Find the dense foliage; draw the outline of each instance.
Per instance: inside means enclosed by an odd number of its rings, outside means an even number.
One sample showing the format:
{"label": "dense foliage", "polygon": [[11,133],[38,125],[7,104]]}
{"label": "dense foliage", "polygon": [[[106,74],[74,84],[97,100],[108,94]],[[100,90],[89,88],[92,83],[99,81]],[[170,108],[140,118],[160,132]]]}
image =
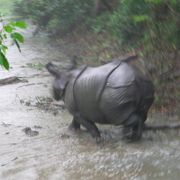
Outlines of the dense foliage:
{"label": "dense foliage", "polygon": [[59,31],[64,32],[72,30],[72,28],[79,25],[80,24],[84,23],[89,17],[90,12],[92,5],[92,0],[85,1],[83,0],[34,0],[28,1],[24,0],[16,4],[16,7],[15,12],[28,18],[32,19],[32,21],[40,27],[54,33]]}
{"label": "dense foliage", "polygon": [[121,43],[125,44],[129,44],[135,46],[151,44],[156,45],[156,39],[161,39],[162,41],[175,48],[180,46],[180,1],[176,0],[116,0],[114,4],[109,4],[113,10],[108,12],[105,7],[103,12],[95,16],[93,12],[95,7],[96,0],[33,0],[29,1],[23,0],[16,4],[16,12],[33,20],[37,24],[41,27],[48,30],[52,32],[64,32],[64,33],[72,31],[76,27],[84,25],[88,28],[98,33],[104,31],[105,31],[118,38]]}

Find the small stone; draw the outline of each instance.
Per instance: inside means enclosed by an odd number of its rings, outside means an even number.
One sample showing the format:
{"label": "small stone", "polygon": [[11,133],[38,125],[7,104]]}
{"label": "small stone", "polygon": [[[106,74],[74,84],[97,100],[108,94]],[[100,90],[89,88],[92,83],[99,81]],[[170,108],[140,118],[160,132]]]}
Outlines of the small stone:
{"label": "small stone", "polygon": [[22,105],[24,102],[24,100],[21,99],[20,102]]}
{"label": "small stone", "polygon": [[63,139],[67,139],[71,137],[70,136],[66,134],[61,134],[61,136],[59,136]]}
{"label": "small stone", "polygon": [[25,128],[21,131],[25,132],[26,135],[31,137],[36,136],[40,133],[37,131],[32,130],[30,127],[27,127]]}
{"label": "small stone", "polygon": [[26,102],[25,104],[26,106],[30,106],[32,104],[30,102]]}
{"label": "small stone", "polygon": [[37,125],[34,125],[34,128],[37,129],[42,129],[42,127]]}

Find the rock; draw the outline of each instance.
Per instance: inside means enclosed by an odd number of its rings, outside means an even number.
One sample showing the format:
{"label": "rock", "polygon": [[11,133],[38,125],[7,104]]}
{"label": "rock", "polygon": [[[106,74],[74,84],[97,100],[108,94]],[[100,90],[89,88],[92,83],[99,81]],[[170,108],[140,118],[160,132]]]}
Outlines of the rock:
{"label": "rock", "polygon": [[39,135],[39,132],[31,129],[30,127],[27,127],[21,130],[26,134],[26,135],[31,137]]}

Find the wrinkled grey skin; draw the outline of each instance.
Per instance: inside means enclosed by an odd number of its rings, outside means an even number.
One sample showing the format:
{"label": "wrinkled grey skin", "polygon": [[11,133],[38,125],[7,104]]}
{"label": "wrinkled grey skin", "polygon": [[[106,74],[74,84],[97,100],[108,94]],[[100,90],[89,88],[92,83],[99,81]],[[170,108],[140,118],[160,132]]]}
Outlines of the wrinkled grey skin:
{"label": "wrinkled grey skin", "polygon": [[142,132],[148,111],[153,102],[154,96],[154,88],[152,83],[145,73],[132,63],[134,57],[128,57],[123,59],[114,61],[98,67],[89,67],[85,66],[64,72],[60,72],[56,66],[51,63],[46,66],[48,70],[55,78],[53,85],[53,92],[55,100],[64,100],[66,107],[73,116],[73,120],[70,126],[72,129],[76,130],[80,129],[80,125],[84,126],[96,140],[100,139],[100,133],[95,123],[107,124],[122,125],[124,126],[124,137],[133,140],[138,140],[141,138]]}

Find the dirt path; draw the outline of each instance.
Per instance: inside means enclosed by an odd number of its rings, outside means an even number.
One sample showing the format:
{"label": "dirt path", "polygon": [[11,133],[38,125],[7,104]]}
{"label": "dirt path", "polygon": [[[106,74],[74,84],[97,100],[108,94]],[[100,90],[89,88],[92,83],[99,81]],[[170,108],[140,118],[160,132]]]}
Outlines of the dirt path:
{"label": "dirt path", "polygon": [[18,77],[21,81],[11,84],[0,86],[0,168],[0,179],[7,180],[69,180],[102,180],[108,179],[119,180],[149,179],[157,180],[161,179],[166,180],[171,179],[178,180],[180,173],[180,143],[179,139],[180,135],[179,131],[166,132],[154,133],[149,132],[145,134],[141,142],[134,144],[130,144],[123,142],[120,138],[120,129],[116,127],[101,127],[103,134],[107,139],[106,144],[102,147],[97,145],[86,131],[82,131],[77,134],[69,131],[67,127],[72,117],[63,108],[62,102],[56,103],[51,97],[50,91],[52,79],[44,67],[46,63],[52,60],[57,61],[60,65],[65,66],[68,64],[68,58],[57,47],[48,44],[48,40],[43,36],[35,37],[31,37],[32,31],[25,32],[26,42],[22,47],[22,54],[20,54],[14,46],[11,47],[8,55],[11,63],[12,69],[8,72],[0,70],[0,78],[14,77]]}

